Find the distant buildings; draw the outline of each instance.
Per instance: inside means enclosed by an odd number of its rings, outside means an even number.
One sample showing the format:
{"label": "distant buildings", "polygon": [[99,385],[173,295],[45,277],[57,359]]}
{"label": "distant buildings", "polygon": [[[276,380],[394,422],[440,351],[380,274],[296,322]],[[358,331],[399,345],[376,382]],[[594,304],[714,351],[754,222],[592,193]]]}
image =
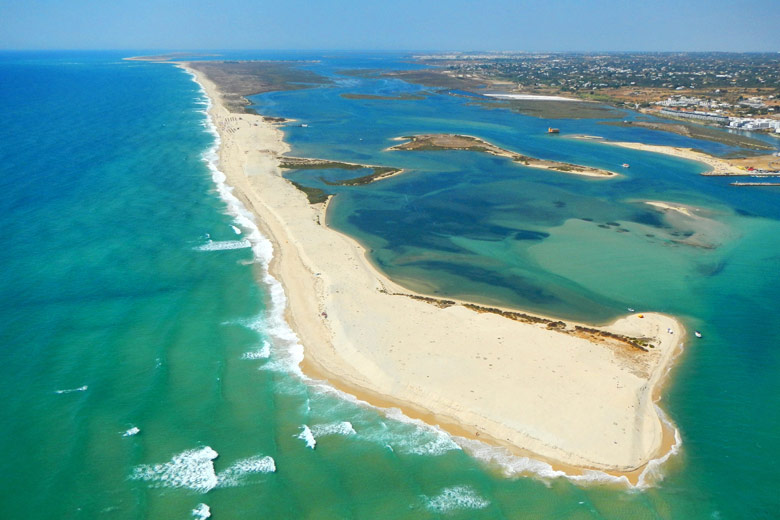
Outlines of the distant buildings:
{"label": "distant buildings", "polygon": [[730,118],[728,125],[731,128],[746,130],[750,131],[757,130],[774,130],[775,133],[780,133],[780,120],[777,120],[765,118]]}
{"label": "distant buildings", "polygon": [[728,125],[730,121],[729,117],[710,112],[673,110],[668,108],[664,108],[660,111],[662,115],[673,117],[698,120],[721,125]]}
{"label": "distant buildings", "polygon": [[[660,111],[661,115],[678,118],[691,119],[748,131],[772,131],[780,133],[780,120],[769,118],[741,117],[728,116],[723,112],[731,112],[731,109],[738,106],[756,108],[763,108],[767,106],[762,98],[754,97],[744,100],[740,100],[736,105],[698,98],[679,95],[674,95],[665,100],[654,103],[662,107]],[[715,111],[689,110],[698,107],[710,109]],[[770,96],[766,99],[774,99],[774,96]],[[775,111],[771,107],[770,112]]]}

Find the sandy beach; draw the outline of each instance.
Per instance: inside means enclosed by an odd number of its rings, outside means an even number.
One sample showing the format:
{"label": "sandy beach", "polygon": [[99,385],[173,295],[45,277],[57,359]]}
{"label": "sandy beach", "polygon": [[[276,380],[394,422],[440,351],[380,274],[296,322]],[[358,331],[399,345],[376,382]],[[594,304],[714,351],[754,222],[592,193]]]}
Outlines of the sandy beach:
{"label": "sandy beach", "polygon": [[655,152],[686,159],[697,161],[705,164],[710,167],[710,171],[703,173],[706,175],[724,176],[739,175],[747,175],[746,171],[730,164],[726,161],[710,155],[687,148],[675,147],[659,145],[652,145],[640,143],[604,141],[603,143],[637,150]]}
{"label": "sandy beach", "polygon": [[544,101],[558,101],[581,102],[590,102],[584,100],[559,96],[527,94],[504,93],[497,94],[485,94],[485,96],[501,99],[529,100]]}
{"label": "sandy beach", "polygon": [[439,426],[452,433],[504,446],[517,453],[530,454],[559,467],[602,470],[635,475],[651,460],[663,456],[670,446],[671,429],[664,427],[654,402],[685,332],[681,324],[670,316],[652,313],[632,314],[600,329],[619,335],[645,339],[654,346],[643,349],[575,330],[576,323],[566,322],[564,333],[544,323],[530,323],[464,306],[462,302],[447,304],[423,298],[390,280],[371,265],[358,242],[326,226],[326,204],[309,204],[305,195],[282,177],[278,161],[289,149],[281,130],[258,115],[230,113],[223,105],[217,87],[200,73],[191,70],[213,102],[210,114],[221,135],[220,168],[242,202],[255,214],[261,229],[274,245],[271,273],[282,282],[288,299],[287,318],[305,349],[304,372],[380,407],[397,406],[408,415]]}

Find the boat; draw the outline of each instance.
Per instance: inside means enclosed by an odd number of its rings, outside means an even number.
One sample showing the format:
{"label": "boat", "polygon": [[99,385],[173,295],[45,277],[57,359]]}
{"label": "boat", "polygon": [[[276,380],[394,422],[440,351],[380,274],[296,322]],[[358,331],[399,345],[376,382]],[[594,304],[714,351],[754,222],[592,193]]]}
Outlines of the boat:
{"label": "boat", "polygon": [[627,163],[623,163],[621,166],[624,168],[630,168],[630,165]]}
{"label": "boat", "polygon": [[696,330],[697,331],[694,331],[695,336],[698,338],[702,338],[702,333],[700,331]]}
{"label": "boat", "polygon": [[551,134],[556,134],[560,133],[560,130],[558,128],[548,127],[548,133]]}

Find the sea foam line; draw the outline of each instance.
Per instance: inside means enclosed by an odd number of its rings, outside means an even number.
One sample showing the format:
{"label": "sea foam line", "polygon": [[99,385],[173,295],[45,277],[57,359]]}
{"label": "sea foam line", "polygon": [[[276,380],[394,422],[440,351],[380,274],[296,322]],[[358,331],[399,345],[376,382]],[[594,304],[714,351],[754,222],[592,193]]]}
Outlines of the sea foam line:
{"label": "sea foam line", "polygon": [[217,251],[226,250],[243,249],[252,247],[251,241],[247,240],[223,241],[214,241],[210,240],[209,242],[193,248],[194,250],[201,251]]}
{"label": "sea foam line", "polygon": [[263,344],[261,348],[253,351],[247,352],[242,355],[241,359],[249,360],[268,359],[270,356],[270,343],[267,341],[263,341]]}
{"label": "sea foam line", "polygon": [[57,394],[65,394],[77,392],[82,392],[88,390],[88,386],[87,385],[83,385],[83,386],[76,388],[55,390],[56,395]]}
{"label": "sea foam line", "polygon": [[674,430],[674,434],[675,442],[669,452],[658,458],[648,462],[645,468],[640,475],[638,480],[637,487],[642,488],[646,488],[650,487],[654,484],[663,480],[664,476],[662,469],[663,464],[667,462],[671,457],[678,454],[682,445],[682,439],[678,430],[671,421],[662,409],[656,403],[655,407],[659,416],[664,424]]}
{"label": "sea foam line", "polygon": [[273,255],[273,245],[259,230],[255,217],[233,193],[234,188],[228,185],[226,175],[218,168],[219,157],[218,152],[222,141],[210,113],[213,105],[204,88],[197,80],[196,75],[187,71],[191,78],[199,87],[205,107],[203,111],[205,115],[204,126],[214,139],[213,144],[201,155],[208,168],[220,198],[226,203],[228,215],[232,216],[238,229],[244,231],[244,238],[241,242],[248,242],[252,249],[255,260],[262,268],[262,281],[268,293],[270,302],[264,322],[267,328],[264,332],[268,335],[275,347],[279,347],[279,355],[275,361],[266,365],[266,367],[283,370],[303,378],[299,365],[303,358],[303,348],[297,336],[284,319],[284,311],[286,307],[286,298],[283,286],[267,270]]}
{"label": "sea foam line", "polygon": [[300,427],[301,431],[296,437],[301,440],[303,440],[307,447],[313,450],[316,446],[318,438],[331,435],[343,435],[341,436],[355,435],[356,432],[351,422],[346,421],[342,421],[324,424],[318,424],[311,427],[305,424]]}

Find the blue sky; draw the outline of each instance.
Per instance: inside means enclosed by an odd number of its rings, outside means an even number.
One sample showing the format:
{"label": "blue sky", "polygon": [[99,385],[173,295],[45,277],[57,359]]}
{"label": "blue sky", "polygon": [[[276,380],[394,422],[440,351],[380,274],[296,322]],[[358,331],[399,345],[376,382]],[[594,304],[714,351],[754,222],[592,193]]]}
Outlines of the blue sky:
{"label": "blue sky", "polygon": [[780,51],[780,0],[548,0],[544,1],[472,0],[308,0],[0,0],[0,49],[316,49],[586,51],[611,50],[666,51],[673,50]]}

